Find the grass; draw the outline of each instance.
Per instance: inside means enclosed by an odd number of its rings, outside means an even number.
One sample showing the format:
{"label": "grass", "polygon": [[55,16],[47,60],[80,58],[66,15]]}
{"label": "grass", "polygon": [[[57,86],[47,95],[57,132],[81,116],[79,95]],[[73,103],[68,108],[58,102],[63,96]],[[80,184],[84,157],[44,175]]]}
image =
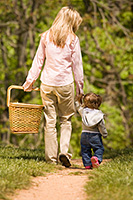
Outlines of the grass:
{"label": "grass", "polygon": [[33,150],[16,148],[12,146],[8,146],[4,147],[5,146],[0,146],[0,199],[9,199],[8,196],[12,194],[13,194],[16,189],[26,188],[30,186],[31,182],[31,177],[41,176],[45,176],[46,173],[53,172],[60,167],[51,164],[47,164],[45,161],[44,154],[44,150]]}
{"label": "grass", "polygon": [[[88,199],[95,200],[127,200],[132,199],[133,195],[133,153],[133,149],[124,149],[126,150],[114,151],[105,151],[104,159],[112,159],[111,161],[107,162],[96,169],[85,171],[88,176],[88,181],[86,184],[86,191],[88,195]],[[0,149],[0,199],[8,200],[8,197],[13,194],[16,189],[28,188],[30,186],[32,177],[40,176],[44,176],[48,173],[52,172],[56,172],[57,169],[62,169],[61,165],[56,166],[45,162],[44,151],[43,149],[38,149],[34,150],[28,149],[16,148],[13,146],[2,146],[1,144]],[[80,171],[76,172],[72,172],[73,175],[83,175]]]}
{"label": "grass", "polygon": [[108,162],[96,169],[94,169],[89,173],[88,182],[86,185],[86,191],[88,195],[88,199],[95,200],[113,200],[111,199],[118,200],[126,200],[133,199],[133,149],[124,149],[126,150],[106,152],[105,158],[111,158],[113,159],[109,162]]}

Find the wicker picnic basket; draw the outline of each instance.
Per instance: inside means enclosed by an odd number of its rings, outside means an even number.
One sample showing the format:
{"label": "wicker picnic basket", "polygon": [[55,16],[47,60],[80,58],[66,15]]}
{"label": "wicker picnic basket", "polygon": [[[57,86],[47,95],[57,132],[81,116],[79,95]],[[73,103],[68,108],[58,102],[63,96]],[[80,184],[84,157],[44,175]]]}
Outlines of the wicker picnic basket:
{"label": "wicker picnic basket", "polygon": [[[26,133],[38,133],[40,122],[42,114],[42,111],[44,107],[43,105],[29,104],[22,103],[10,102],[11,90],[14,89],[19,89],[23,90],[23,87],[21,86],[12,85],[8,88],[7,93],[7,105],[9,108],[9,116],[10,128],[11,132],[15,134]],[[32,90],[39,91],[38,87]]]}

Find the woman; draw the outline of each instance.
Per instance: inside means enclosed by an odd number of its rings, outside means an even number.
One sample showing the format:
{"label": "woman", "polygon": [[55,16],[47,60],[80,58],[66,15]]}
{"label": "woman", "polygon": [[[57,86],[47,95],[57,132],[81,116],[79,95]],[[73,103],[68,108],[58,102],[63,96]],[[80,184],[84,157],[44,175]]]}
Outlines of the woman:
{"label": "woman", "polygon": [[71,134],[72,129],[71,124],[71,118],[75,111],[74,106],[74,91],[73,72],[75,77],[76,89],[76,95],[83,94],[83,72],[82,59],[79,40],[75,33],[82,21],[82,19],[77,11],[72,8],[67,7],[63,7],[59,12],[56,17],[51,28],[47,31],[41,34],[41,38],[39,46],[33,61],[31,69],[29,71],[26,81],[23,86],[25,91],[31,91],[34,83],[39,75],[45,59],[46,57],[45,65],[41,74],[41,85],[40,90],[43,104],[45,105],[45,111],[44,113],[46,121],[45,128],[45,158],[47,162],[57,163],[58,159],[58,147],[56,125],[56,118],[58,114],[60,121],[60,150],[59,159],[64,166],[67,167],[71,166],[70,162],[71,154],[68,153],[69,145]]}

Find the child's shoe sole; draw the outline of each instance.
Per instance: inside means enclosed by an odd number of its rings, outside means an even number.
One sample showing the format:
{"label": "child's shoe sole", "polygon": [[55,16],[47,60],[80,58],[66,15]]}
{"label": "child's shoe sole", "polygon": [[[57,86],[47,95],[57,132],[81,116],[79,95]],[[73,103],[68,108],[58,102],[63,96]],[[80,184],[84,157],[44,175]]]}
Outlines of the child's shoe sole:
{"label": "child's shoe sole", "polygon": [[98,158],[95,156],[94,155],[91,159],[92,167],[94,168],[98,168],[99,166]]}
{"label": "child's shoe sole", "polygon": [[59,159],[63,166],[67,167],[67,168],[71,166],[70,162],[66,155],[65,154],[61,154],[60,156],[59,154]]}

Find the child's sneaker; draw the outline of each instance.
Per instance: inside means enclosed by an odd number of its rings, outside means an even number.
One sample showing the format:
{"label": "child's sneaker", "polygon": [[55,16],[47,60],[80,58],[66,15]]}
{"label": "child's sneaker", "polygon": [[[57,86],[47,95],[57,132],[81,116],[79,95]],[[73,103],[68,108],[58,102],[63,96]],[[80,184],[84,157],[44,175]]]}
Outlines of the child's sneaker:
{"label": "child's sneaker", "polygon": [[95,156],[94,155],[91,159],[93,169],[94,168],[98,168],[99,166],[98,158]]}
{"label": "child's sneaker", "polygon": [[91,169],[91,166],[85,166],[86,169]]}

